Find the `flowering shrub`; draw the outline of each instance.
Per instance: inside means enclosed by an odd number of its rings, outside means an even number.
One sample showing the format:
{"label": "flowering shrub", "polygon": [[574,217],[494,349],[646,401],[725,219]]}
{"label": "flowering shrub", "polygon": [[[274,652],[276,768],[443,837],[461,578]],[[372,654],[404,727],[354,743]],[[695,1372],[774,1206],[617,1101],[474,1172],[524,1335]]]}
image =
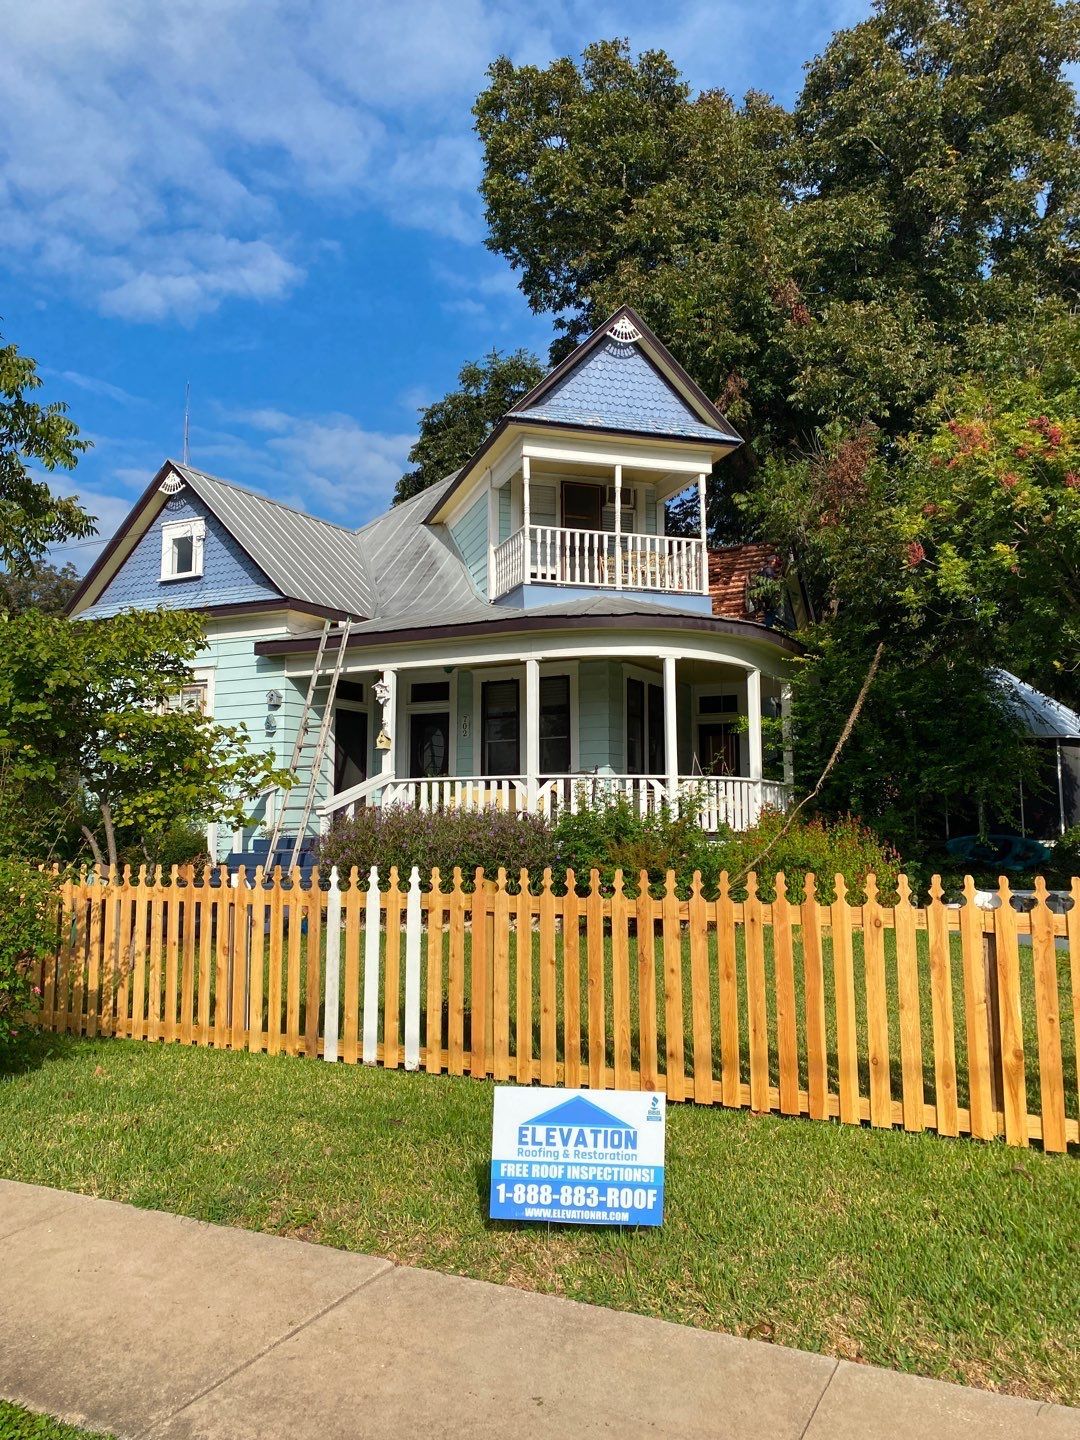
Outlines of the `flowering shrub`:
{"label": "flowering shrub", "polygon": [[433,867],[439,868],[445,884],[455,866],[461,867],[465,881],[471,881],[475,869],[481,866],[492,879],[500,866],[505,867],[512,882],[524,866],[537,880],[546,866],[556,863],[552,827],[539,817],[496,810],[471,811],[459,810],[425,812],[405,807],[361,808],[353,819],[339,819],[318,846],[320,867],[338,866],[339,874],[346,877],[351,866],[356,866],[362,876],[375,864],[384,878],[392,865],[397,866],[401,881],[406,882],[411,867],[416,864],[426,885]]}
{"label": "flowering shrub", "polygon": [[819,898],[833,899],[836,874],[843,874],[853,898],[861,895],[866,876],[874,872],[882,895],[893,894],[901,867],[899,854],[859,821],[849,816],[833,821],[799,819],[777,840],[785,819],[779,811],[765,810],[756,825],[740,833],[725,829],[713,839],[704,834],[689,808],[677,813],[664,810],[642,817],[623,799],[560,819],[555,831],[559,871],[570,866],[580,880],[587,880],[591,867],[599,869],[603,883],[609,887],[616,868],[622,868],[627,892],[636,893],[639,873],[647,870],[653,890],[663,885],[667,870],[674,870],[679,893],[687,893],[695,871],[700,872],[705,894],[714,895],[723,870],[736,882],[752,865],[759,873],[759,894],[772,898],[776,872],[784,871],[789,897],[798,900],[808,872],[817,876]]}
{"label": "flowering shrub", "polygon": [[598,869],[603,887],[610,888],[616,869],[622,869],[627,894],[636,894],[641,871],[647,872],[654,893],[663,887],[668,869],[674,871],[679,893],[687,893],[697,870],[707,895],[715,895],[720,873],[726,870],[734,881],[772,843],[758,867],[760,894],[769,899],[776,871],[784,870],[790,897],[797,899],[808,871],[817,875],[819,898],[832,899],[835,874],[843,874],[853,898],[860,896],[867,873],[875,873],[882,895],[893,893],[901,864],[895,851],[856,819],[795,821],[790,830],[776,841],[784,819],[779,812],[765,811],[756,826],[742,832],[724,831],[712,839],[699,828],[691,808],[640,815],[623,797],[561,816],[554,826],[537,817],[491,810],[424,812],[403,807],[361,810],[353,820],[339,820],[319,844],[319,864],[325,870],[336,864],[343,879],[354,865],[363,877],[376,864],[384,880],[393,864],[404,882],[414,864],[427,885],[432,868],[438,865],[445,884],[458,865],[468,885],[478,866],[491,878],[504,866],[513,885],[522,867],[528,870],[535,888],[546,866],[552,866],[557,887],[571,868],[581,889],[587,889],[591,869]]}
{"label": "flowering shrub", "polygon": [[780,811],[765,810],[755,826],[743,832],[728,832],[716,847],[722,852],[723,866],[733,878],[753,864],[759,876],[759,892],[766,898],[772,898],[776,873],[783,871],[790,900],[800,899],[807,873],[816,875],[818,900],[832,901],[835,893],[835,875],[843,875],[851,899],[861,899],[867,874],[874,873],[881,897],[893,896],[903,866],[898,852],[855,817],[845,816],[832,820],[797,818],[784,835],[779,834],[785,819]]}
{"label": "flowering shrub", "polygon": [[19,1038],[26,1017],[36,1006],[39,989],[35,982],[35,970],[44,958],[52,953],[55,945],[55,886],[52,878],[24,862],[3,857],[0,861],[0,1055]]}

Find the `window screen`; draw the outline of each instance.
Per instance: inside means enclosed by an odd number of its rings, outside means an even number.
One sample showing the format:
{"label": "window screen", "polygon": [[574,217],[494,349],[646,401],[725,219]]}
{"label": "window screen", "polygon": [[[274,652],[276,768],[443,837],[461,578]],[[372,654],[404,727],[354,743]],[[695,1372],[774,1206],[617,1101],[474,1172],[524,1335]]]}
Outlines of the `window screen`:
{"label": "window screen", "polygon": [[569,773],[571,765],[570,704],[569,676],[551,676],[540,678],[539,757],[540,774],[547,776]]}
{"label": "window screen", "polygon": [[484,682],[482,689],[482,774],[493,776],[518,774],[520,770],[520,743],[519,688],[517,679]]}

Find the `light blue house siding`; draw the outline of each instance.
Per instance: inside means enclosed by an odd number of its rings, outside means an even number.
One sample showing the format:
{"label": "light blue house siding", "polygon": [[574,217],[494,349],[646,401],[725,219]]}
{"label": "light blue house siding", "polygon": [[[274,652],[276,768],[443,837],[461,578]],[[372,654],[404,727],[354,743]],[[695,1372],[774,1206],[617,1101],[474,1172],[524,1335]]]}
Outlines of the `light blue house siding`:
{"label": "light blue house siding", "polygon": [[451,528],[451,536],[476,588],[483,593],[487,592],[488,542],[487,523],[487,494],[485,491]]}
{"label": "light blue house siding", "polygon": [[584,661],[579,665],[578,683],[579,737],[578,760],[581,771],[599,769],[619,773],[624,771],[623,670],[619,662],[605,661]]}
{"label": "light blue house siding", "polygon": [[[160,606],[195,609],[279,598],[280,593],[195,493],[188,488],[171,498],[121,566],[94,605],[81,612],[81,618],[102,618],[130,608],[145,609]],[[193,579],[161,580],[161,529],[164,524],[201,519],[205,522],[202,575]]]}

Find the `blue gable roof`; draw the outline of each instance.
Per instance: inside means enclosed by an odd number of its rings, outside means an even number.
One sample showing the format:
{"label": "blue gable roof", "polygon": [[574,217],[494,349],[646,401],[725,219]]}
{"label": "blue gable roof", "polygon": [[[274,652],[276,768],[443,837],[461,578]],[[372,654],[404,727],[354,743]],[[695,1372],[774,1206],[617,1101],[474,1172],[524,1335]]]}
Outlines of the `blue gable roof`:
{"label": "blue gable roof", "polygon": [[731,438],[717,428],[704,423],[683,398],[649,362],[634,343],[621,343],[607,336],[533,406],[510,412],[512,418],[543,420],[570,424],[715,441]]}
{"label": "blue gable roof", "polygon": [[[189,487],[168,500],[93,605],[80,612],[80,618],[105,618],[127,609],[149,609],[160,605],[172,608],[208,609],[217,606],[280,598],[281,594],[199,496]],[[201,518],[205,523],[203,573],[200,577],[161,581],[161,529],[164,524]]]}

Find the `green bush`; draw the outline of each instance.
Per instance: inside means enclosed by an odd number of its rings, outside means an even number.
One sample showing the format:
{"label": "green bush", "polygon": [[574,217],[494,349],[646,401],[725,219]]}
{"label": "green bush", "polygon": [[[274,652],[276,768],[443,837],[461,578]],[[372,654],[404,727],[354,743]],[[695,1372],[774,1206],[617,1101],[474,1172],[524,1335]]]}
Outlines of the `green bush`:
{"label": "green bush", "polygon": [[700,871],[707,890],[713,888],[722,866],[717,862],[717,846],[707,838],[690,813],[679,813],[665,809],[643,816],[622,796],[574,813],[563,812],[555,827],[555,853],[559,873],[572,868],[580,888],[587,886],[592,868],[598,870],[603,887],[610,888],[616,869],[622,869],[627,893],[636,894],[641,871],[648,872],[651,887],[663,886],[667,870],[675,871],[677,886],[682,890],[689,888],[695,870]]}
{"label": "green bush", "polygon": [[1046,867],[1046,877],[1048,885],[1059,888],[1069,888],[1073,877],[1080,877],[1080,826],[1073,826],[1062,834],[1054,844],[1049,861]]}
{"label": "green bush", "polygon": [[0,1053],[12,1048],[21,1035],[27,1016],[35,1009],[40,991],[35,982],[35,973],[42,960],[53,953],[56,936],[56,885],[53,877],[24,862],[0,857]]}
{"label": "green bush", "polygon": [[722,867],[734,878],[753,866],[759,875],[759,892],[766,898],[772,898],[776,873],[784,873],[789,898],[796,899],[802,894],[806,876],[812,872],[816,878],[818,899],[831,901],[835,894],[835,876],[842,875],[853,900],[861,900],[867,875],[874,874],[880,896],[887,898],[894,896],[898,877],[904,867],[896,850],[855,817],[845,816],[829,821],[817,817],[806,820],[799,816],[781,836],[785,816],[779,811],[765,809],[756,825],[745,831],[725,833],[718,845],[723,855]]}
{"label": "green bush", "polygon": [[836,874],[842,874],[854,898],[861,897],[866,876],[874,872],[882,895],[893,895],[901,866],[898,854],[858,820],[848,816],[834,821],[796,819],[782,836],[783,814],[766,809],[756,825],[740,833],[725,829],[712,840],[699,827],[690,807],[678,813],[664,809],[642,817],[621,797],[608,804],[560,817],[554,832],[558,869],[572,868],[580,882],[587,881],[591,868],[599,870],[603,885],[610,886],[616,868],[622,868],[626,890],[636,893],[640,871],[647,871],[652,890],[663,886],[668,869],[674,871],[679,892],[688,893],[695,871],[700,872],[706,895],[715,895],[721,872],[727,872],[741,894],[743,873],[754,867],[759,874],[759,894],[772,898],[776,872],[784,871],[789,896],[797,900],[809,872],[818,878],[818,897],[830,901],[834,895]]}

